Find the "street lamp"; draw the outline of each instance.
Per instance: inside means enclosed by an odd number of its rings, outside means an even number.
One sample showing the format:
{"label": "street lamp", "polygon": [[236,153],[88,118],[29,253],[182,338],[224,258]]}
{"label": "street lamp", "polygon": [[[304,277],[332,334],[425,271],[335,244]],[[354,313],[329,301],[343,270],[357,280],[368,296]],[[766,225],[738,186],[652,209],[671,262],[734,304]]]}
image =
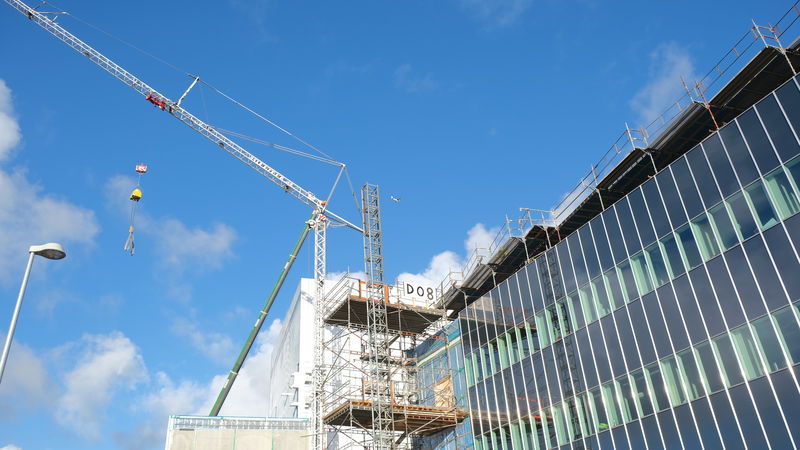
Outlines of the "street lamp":
{"label": "street lamp", "polygon": [[33,261],[35,254],[48,259],[55,260],[63,259],[67,255],[61,245],[57,243],[48,243],[41,245],[29,247],[29,258],[24,275],[13,315],[3,350],[2,357],[0,360],[0,382],[1,382],[16,325],[27,284]]}

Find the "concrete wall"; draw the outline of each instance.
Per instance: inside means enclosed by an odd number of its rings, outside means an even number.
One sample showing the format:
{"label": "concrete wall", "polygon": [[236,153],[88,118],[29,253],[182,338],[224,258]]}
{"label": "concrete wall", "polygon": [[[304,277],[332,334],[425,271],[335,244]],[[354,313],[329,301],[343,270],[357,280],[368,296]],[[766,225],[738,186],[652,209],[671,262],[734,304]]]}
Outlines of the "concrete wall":
{"label": "concrete wall", "polygon": [[268,413],[272,417],[310,418],[310,404],[313,393],[313,327],[314,323],[313,298],[316,289],[314,280],[303,278],[297,288],[284,321],[282,329],[273,349],[271,370],[269,374]]}

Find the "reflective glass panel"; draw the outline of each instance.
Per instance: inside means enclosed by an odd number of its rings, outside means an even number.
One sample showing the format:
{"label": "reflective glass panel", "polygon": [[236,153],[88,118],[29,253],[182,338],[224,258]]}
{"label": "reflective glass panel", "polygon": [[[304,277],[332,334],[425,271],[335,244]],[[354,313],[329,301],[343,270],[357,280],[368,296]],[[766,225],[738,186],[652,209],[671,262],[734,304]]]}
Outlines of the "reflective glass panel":
{"label": "reflective glass panel", "polygon": [[654,288],[650,275],[646,259],[643,253],[639,253],[639,254],[631,258],[631,263],[635,277],[639,292],[642,295],[653,290]]}
{"label": "reflective glass panel", "polygon": [[668,270],[671,278],[675,278],[685,272],[682,258],[676,241],[674,235],[669,234],[660,241],[660,245],[665,256]]}
{"label": "reflective glass panel", "polygon": [[582,307],[584,314],[585,320],[587,324],[597,320],[598,316],[596,310],[592,290],[590,285],[586,285],[579,290],[581,301]]}
{"label": "reflective glass panel", "polygon": [[765,177],[766,185],[782,219],[784,219],[800,211],[800,203],[788,178],[781,167],[766,176]]}
{"label": "reflective glass panel", "polygon": [[702,143],[704,149],[709,163],[714,173],[718,185],[724,197],[727,196],[740,189],[738,181],[734,173],[727,155],[718,134],[713,134]]}
{"label": "reflective glass panel", "polygon": [[706,341],[695,347],[695,351],[698,357],[702,379],[708,392],[715,392],[722,389],[724,386],[724,381],[717,365],[714,354],[709,341]]}
{"label": "reflective glass panel", "polygon": [[671,169],[682,200],[686,211],[689,217],[693,217],[704,209],[688,165],[686,158],[682,157],[677,160],[671,165]]}
{"label": "reflective glass panel", "polygon": [[749,149],[755,160],[761,173],[766,173],[773,169],[779,164],[778,157],[768,139],[754,108],[751,108],[737,118],[737,121],[744,136]]}
{"label": "reflective glass panel", "polygon": [[713,230],[709,221],[705,214],[699,216],[691,221],[692,228],[694,232],[697,245],[704,260],[707,261],[721,252],[720,251]]}
{"label": "reflective glass panel", "polygon": [[695,267],[702,263],[702,259],[699,251],[698,250],[694,235],[689,225],[688,224],[675,231],[680,245],[681,252],[683,256],[685,265],[690,269]]}
{"label": "reflective glass panel", "polygon": [[654,178],[646,182],[642,187],[642,188],[650,215],[658,237],[662,236],[670,230],[671,226],[664,208],[656,181]]}
{"label": "reflective glass panel", "polygon": [[692,348],[689,348],[677,354],[684,378],[683,378],[688,396],[690,401],[705,395],[706,394],[694,356]]}
{"label": "reflective glass panel", "polygon": [[654,412],[650,395],[650,391],[645,380],[644,370],[640,369],[631,373],[630,377],[638,410],[640,416],[645,416]]}
{"label": "reflective glass panel", "polygon": [[673,226],[677,226],[681,225],[687,221],[686,213],[685,212],[673,178],[671,168],[668,167],[662,171],[655,177],[668,214]]}
{"label": "reflective glass panel", "polygon": [[712,344],[716,354],[719,363],[722,376],[725,381],[726,387],[730,387],[743,381],[742,374],[730,339],[727,333],[712,339]]}
{"label": "reflective glass panel", "polygon": [[769,372],[776,371],[786,366],[787,364],[783,354],[783,350],[775,334],[772,323],[769,316],[765,316],[752,322],[752,329],[754,338],[760,349]]}
{"label": "reflective glass panel", "polygon": [[639,297],[637,288],[636,287],[635,278],[629,262],[627,261],[618,266],[618,273],[620,282],[623,287],[623,292],[628,302],[631,302]]}
{"label": "reflective glass panel", "polygon": [[800,147],[773,94],[769,95],[756,105],[757,110],[778,153],[783,161],[789,160],[800,152]]}
{"label": "reflective glass panel", "polygon": [[740,133],[737,123],[731,122],[723,127],[720,131],[720,135],[740,181],[744,185],[750,183],[758,177],[758,171],[751,157],[748,149]]}
{"label": "reflective glass panel", "polygon": [[736,329],[731,331],[731,338],[742,366],[742,368],[747,379],[751,380],[764,374],[763,367],[759,356],[757,347],[747,326],[741,326]]}
{"label": "reflective glass panel", "polygon": [[777,224],[778,218],[765,191],[762,183],[759,181],[745,188],[747,196],[751,203],[755,212],[761,228],[765,229]]}
{"label": "reflective glass panel", "polygon": [[669,282],[670,278],[661,250],[660,245],[657,243],[645,249],[645,253],[649,261],[653,276],[657,287]]}
{"label": "reflective glass panel", "polygon": [[712,206],[721,200],[720,193],[701,147],[699,145],[687,153],[687,159],[702,198],[706,207]]}
{"label": "reflective glass panel", "polygon": [[592,288],[595,295],[597,311],[599,317],[604,316],[612,311],[612,307],[608,295],[603,277],[599,277],[591,282]]}
{"label": "reflective glass panel", "polygon": [[644,368],[649,380],[649,384],[651,391],[653,404],[657,411],[663,410],[669,408],[670,404],[667,394],[667,389],[659,367],[658,363],[655,363]]}
{"label": "reflective glass panel", "polygon": [[745,240],[753,236],[758,230],[757,226],[754,219],[747,201],[744,197],[743,193],[739,192],[727,199],[726,202],[730,210],[734,226],[739,235],[739,240]]}
{"label": "reflective glass panel", "polygon": [[793,313],[792,308],[797,312],[795,304],[781,309],[773,313],[773,319],[779,331],[779,336],[782,344],[786,349],[793,363],[800,363],[800,329]]}
{"label": "reflective glass panel", "polygon": [[738,237],[728,214],[726,205],[722,203],[713,208],[709,212],[709,216],[722,246],[725,251],[738,243]]}
{"label": "reflective glass panel", "polygon": [[677,362],[673,356],[671,356],[659,361],[664,379],[665,387],[671,402],[672,406],[676,406],[686,401],[686,397],[684,393],[681,373]]}

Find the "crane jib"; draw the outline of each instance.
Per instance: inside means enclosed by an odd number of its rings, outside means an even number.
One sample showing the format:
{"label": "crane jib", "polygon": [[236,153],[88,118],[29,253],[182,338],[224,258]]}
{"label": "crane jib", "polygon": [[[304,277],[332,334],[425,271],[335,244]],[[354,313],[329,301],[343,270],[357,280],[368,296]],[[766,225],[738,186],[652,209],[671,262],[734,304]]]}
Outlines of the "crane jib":
{"label": "crane jib", "polygon": [[315,209],[324,209],[324,204],[311,192],[301,187],[285,176],[192,114],[133,75],[50,19],[46,13],[36,11],[20,0],[3,0],[16,9],[46,31],[68,45],[107,72],[141,94],[150,102],[161,109],[169,112],[175,117],[205,137],[221,147],[254,169],[286,192],[292,195],[305,204]]}

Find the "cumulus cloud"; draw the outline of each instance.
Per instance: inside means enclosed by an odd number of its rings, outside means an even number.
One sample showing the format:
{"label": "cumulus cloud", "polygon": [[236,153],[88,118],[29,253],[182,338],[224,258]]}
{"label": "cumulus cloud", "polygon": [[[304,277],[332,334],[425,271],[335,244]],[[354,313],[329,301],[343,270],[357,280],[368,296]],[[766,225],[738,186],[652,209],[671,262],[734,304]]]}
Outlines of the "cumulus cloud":
{"label": "cumulus cloud", "polygon": [[636,93],[629,103],[630,107],[638,115],[638,119],[642,125],[648,124],[656,118],[684,93],[684,89],[681,82],[681,75],[688,81],[697,78],[692,58],[687,49],[683,48],[676,43],[670,42],[656,48],[650,55],[648,82]]}
{"label": "cumulus cloud", "polygon": [[4,80],[0,79],[0,161],[7,160],[11,150],[17,146],[21,139],[21,134],[19,125],[14,115],[11,90],[6,84]]}
{"label": "cumulus cloud", "polygon": [[474,17],[491,28],[497,28],[509,26],[518,21],[531,6],[534,2],[531,0],[459,0],[460,6]]}
{"label": "cumulus cloud", "polygon": [[[54,395],[55,386],[46,369],[43,359],[36,355],[32,349],[25,345],[14,341],[11,348],[0,388],[0,418],[6,419],[13,416],[22,410],[49,404]],[[2,339],[6,339],[3,334]]]}
{"label": "cumulus cloud", "polygon": [[0,450],[22,450],[22,448],[12,444],[11,444],[0,447]]}
{"label": "cumulus cloud", "polygon": [[132,390],[138,385],[147,381],[148,375],[143,359],[138,349],[131,340],[119,332],[113,332],[106,335],[85,335],[77,345],[80,352],[76,365],[64,377],[65,391],[57,401],[56,418],[61,425],[75,431],[86,439],[97,440],[102,436],[100,429],[106,409],[117,392],[121,390]]}
{"label": "cumulus cloud", "polygon": [[466,252],[465,257],[459,256],[456,252],[450,251],[444,251],[433,256],[425,270],[419,273],[414,273],[404,272],[397,276],[399,282],[430,286],[434,287],[439,285],[450,272],[460,270],[473,252],[477,249],[487,249],[498,232],[500,228],[495,228],[487,229],[484,224],[478,223],[471,228],[467,233],[467,237],[464,242],[464,248]]}
{"label": "cumulus cloud", "polygon": [[[235,229],[223,223],[215,223],[207,228],[190,227],[175,218],[165,217],[161,218],[139,211],[136,217],[136,232],[143,233],[154,237],[158,245],[153,246],[158,252],[162,263],[171,269],[182,271],[186,269],[198,270],[217,269],[228,259],[233,256],[232,247],[237,237]],[[136,182],[133,177],[122,175],[114,175],[106,183],[107,206],[121,214],[127,214],[130,203],[127,199]],[[184,288],[177,285],[178,290]]]}
{"label": "cumulus cloud", "polygon": [[394,73],[396,87],[409,93],[417,93],[433,91],[438,87],[438,83],[433,79],[430,73],[423,75],[418,75],[410,64],[403,64],[396,69]]}
{"label": "cumulus cloud", "polygon": [[229,364],[233,355],[235,350],[235,346],[232,340],[229,336],[219,333],[200,329],[196,323],[184,318],[179,318],[174,321],[171,328],[172,332],[179,336],[189,339],[192,345],[201,353],[213,361],[223,364]]}
{"label": "cumulus cloud", "polygon": [[[29,180],[25,170],[19,169],[10,171],[0,168],[0,282],[16,281],[19,277],[19,271],[27,255],[27,249],[30,244],[56,241],[68,246],[74,243],[90,244],[100,229],[93,211],[75,205],[66,200],[44,193],[42,187]],[[10,90],[4,81],[0,78],[0,162],[7,159],[11,151],[21,140],[20,128],[14,116]]]}
{"label": "cumulus cloud", "polygon": [[[282,326],[281,319],[274,319],[268,328],[262,331],[238,376],[230,393],[220,413],[221,415],[264,416],[267,410],[268,376],[271,368],[274,346]],[[163,372],[155,375],[157,387],[143,399],[141,406],[150,411],[158,418],[157,423],[166,423],[166,419],[169,415],[182,414],[203,415],[208,414],[227,377],[227,373],[215,376],[207,382],[186,379],[176,382]]]}
{"label": "cumulus cloud", "polygon": [[189,228],[180,221],[175,219],[167,219],[160,223],[160,227],[155,233],[159,240],[159,250],[162,254],[163,261],[171,266],[182,269],[189,265],[196,267],[215,269],[220,267],[224,261],[232,256],[231,247],[236,238],[236,233],[232,227],[222,223],[213,223],[209,229]]}

